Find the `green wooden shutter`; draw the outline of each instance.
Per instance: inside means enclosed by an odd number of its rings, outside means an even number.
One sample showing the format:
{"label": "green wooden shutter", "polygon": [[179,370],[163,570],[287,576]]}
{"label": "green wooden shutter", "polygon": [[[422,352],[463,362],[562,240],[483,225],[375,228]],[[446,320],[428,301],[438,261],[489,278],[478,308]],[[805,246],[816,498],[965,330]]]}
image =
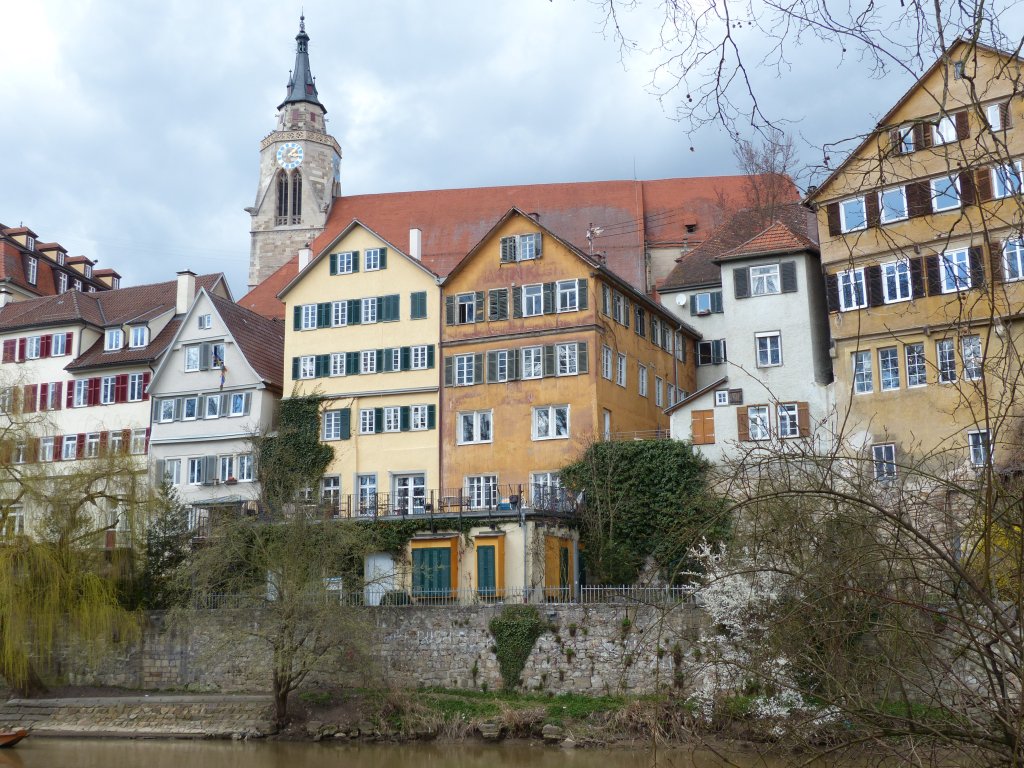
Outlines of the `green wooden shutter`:
{"label": "green wooden shutter", "polygon": [[454,325],[456,320],[455,313],[455,296],[447,296],[445,299],[445,321],[446,325]]}
{"label": "green wooden shutter", "polygon": [[359,352],[346,352],[346,375],[354,375],[360,372],[359,356]]}
{"label": "green wooden shutter", "polygon": [[582,374],[589,372],[588,348],[586,342],[577,343],[577,362],[578,372]]}
{"label": "green wooden shutter", "polygon": [[382,371],[384,368],[384,349],[376,349],[375,352],[375,369],[378,371]]}
{"label": "green wooden shutter", "polygon": [[500,241],[500,262],[514,262],[516,258],[516,241],[514,236],[509,237],[503,237]]}
{"label": "green wooden shutter", "polygon": [[427,423],[428,429],[432,429],[436,428],[436,406],[432,404],[427,406]]}
{"label": "green wooden shutter", "polygon": [[475,295],[474,322],[482,322],[484,319],[484,311],[485,291],[476,291]]}
{"label": "green wooden shutter", "polygon": [[486,352],[487,358],[487,364],[486,379],[488,383],[494,383],[497,379],[497,358],[498,352],[495,350],[490,350]]}
{"label": "green wooden shutter", "polygon": [[360,251],[352,251],[352,272],[358,272],[360,268]]}
{"label": "green wooden shutter", "polygon": [[293,357],[292,362],[292,379],[296,381],[299,377],[300,362],[299,357]]}
{"label": "green wooden shutter", "polygon": [[513,318],[522,318],[522,288],[518,286],[512,288],[512,297],[513,313],[512,311]]}
{"label": "green wooden shutter", "polygon": [[389,311],[389,320],[396,321],[400,320],[400,297],[397,293],[388,297]]}
{"label": "green wooden shutter", "polygon": [[428,345],[427,350],[427,367],[431,369],[435,367],[435,349],[434,345]]}
{"label": "green wooden shutter", "polygon": [[384,430],[384,410],[381,406],[380,408],[374,408],[374,433],[382,433]]}
{"label": "green wooden shutter", "polygon": [[723,296],[722,291],[716,291],[711,293],[711,311],[715,313],[719,313],[723,312],[723,301],[722,303]]}
{"label": "green wooden shutter", "polygon": [[587,279],[583,278],[577,280],[578,300],[578,310],[584,310],[588,308],[588,292]]}
{"label": "green wooden shutter", "polygon": [[296,305],[293,310],[293,330],[297,331],[301,330],[302,316],[302,305]]}
{"label": "green wooden shutter", "polygon": [[410,295],[411,312],[410,319],[422,319],[427,317],[426,298],[426,292],[415,292]]}
{"label": "green wooden shutter", "polygon": [[351,435],[351,412],[349,408],[341,409],[340,416],[340,437],[344,440],[350,439]]}
{"label": "green wooden shutter", "polygon": [[554,376],[556,372],[556,362],[555,345],[545,345],[543,348],[543,376]]}
{"label": "green wooden shutter", "polygon": [[543,294],[543,314],[549,314],[555,312],[555,282],[543,283],[542,296]]}
{"label": "green wooden shutter", "polygon": [[393,358],[390,349],[385,348],[382,352],[383,354],[382,361],[382,365],[378,366],[378,370],[381,370],[385,372],[389,372],[392,370],[391,365]]}
{"label": "green wooden shutter", "polygon": [[317,328],[323,328],[330,327],[331,323],[331,306],[330,302],[317,303]]}
{"label": "green wooden shutter", "polygon": [[329,259],[329,274],[333,276],[337,274],[337,268],[338,254],[334,253],[331,253]]}
{"label": "green wooden shutter", "polygon": [[473,380],[475,384],[479,384],[483,382],[484,373],[483,366],[483,353],[478,353],[473,355],[474,376]]}
{"label": "green wooden shutter", "polygon": [[476,546],[477,554],[477,582],[478,593],[485,596],[494,596],[496,592],[495,545],[481,545]]}
{"label": "green wooden shutter", "polygon": [[454,374],[453,357],[447,357],[444,361],[444,384],[449,387],[454,386]]}
{"label": "green wooden shutter", "polygon": [[425,578],[427,570],[427,562],[429,550],[421,549],[415,549],[412,551],[413,569],[413,596],[422,596],[426,590]]}
{"label": "green wooden shutter", "polygon": [[328,354],[317,355],[315,361],[315,377],[323,377],[328,375],[330,370],[330,355]]}
{"label": "green wooden shutter", "polygon": [[386,269],[387,265],[387,248],[379,248],[379,261],[380,269]]}
{"label": "green wooden shutter", "polygon": [[347,320],[349,325],[359,324],[361,317],[361,302],[357,299],[353,299],[347,301]]}
{"label": "green wooden shutter", "polygon": [[508,368],[508,377],[510,381],[519,379],[520,375],[521,361],[521,354],[519,349],[513,349],[509,351]]}
{"label": "green wooden shutter", "polygon": [[407,371],[411,369],[411,347],[400,347],[400,370]]}
{"label": "green wooden shutter", "polygon": [[411,422],[411,410],[409,406],[400,406],[400,431],[409,431]]}

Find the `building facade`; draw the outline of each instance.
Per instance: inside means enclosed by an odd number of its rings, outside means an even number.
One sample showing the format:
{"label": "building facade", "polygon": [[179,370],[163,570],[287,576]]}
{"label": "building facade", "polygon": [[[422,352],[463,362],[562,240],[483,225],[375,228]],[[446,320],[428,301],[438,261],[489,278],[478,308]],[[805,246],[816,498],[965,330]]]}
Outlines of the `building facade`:
{"label": "building facade", "polygon": [[69,256],[67,250],[57,242],[40,242],[35,232],[27,227],[6,227],[0,223],[0,298],[3,302],[24,300],[41,296],[58,295],[74,289],[85,293],[120,288],[120,275],[112,269],[96,270],[94,261],[84,256]]}

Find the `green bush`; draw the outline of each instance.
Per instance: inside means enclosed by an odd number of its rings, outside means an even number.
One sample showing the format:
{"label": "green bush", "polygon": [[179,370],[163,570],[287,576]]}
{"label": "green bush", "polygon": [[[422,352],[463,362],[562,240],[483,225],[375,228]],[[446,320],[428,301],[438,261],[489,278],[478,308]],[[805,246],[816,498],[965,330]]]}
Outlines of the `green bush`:
{"label": "green bush", "polygon": [[489,627],[495,641],[495,650],[505,690],[512,691],[519,685],[522,672],[535,643],[548,626],[541,618],[536,606],[526,605],[506,605],[500,615],[491,620]]}

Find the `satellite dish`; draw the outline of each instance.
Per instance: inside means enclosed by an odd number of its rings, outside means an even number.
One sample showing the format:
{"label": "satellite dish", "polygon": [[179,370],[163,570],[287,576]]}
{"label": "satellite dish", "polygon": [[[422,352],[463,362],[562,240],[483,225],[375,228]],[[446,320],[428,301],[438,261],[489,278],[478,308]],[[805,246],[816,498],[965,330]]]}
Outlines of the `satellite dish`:
{"label": "satellite dish", "polygon": [[686,305],[687,297],[685,293],[680,293],[676,295],[675,300],[676,304],[681,307]]}

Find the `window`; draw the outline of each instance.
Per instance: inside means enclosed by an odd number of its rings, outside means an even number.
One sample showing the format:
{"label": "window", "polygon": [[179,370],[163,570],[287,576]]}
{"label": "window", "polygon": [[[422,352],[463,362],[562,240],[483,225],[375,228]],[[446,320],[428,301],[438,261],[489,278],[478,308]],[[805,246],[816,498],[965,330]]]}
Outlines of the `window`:
{"label": "window", "polygon": [[411,357],[410,366],[412,370],[419,370],[428,368],[428,345],[411,346],[410,357]]}
{"label": "window", "polygon": [[843,233],[864,229],[866,226],[866,218],[865,201],[863,197],[858,197],[840,202],[839,206],[841,230]]}
{"label": "window", "polygon": [[345,411],[339,410],[328,410],[323,413],[322,435],[322,439],[326,441],[331,440],[338,440],[343,438],[343,429],[342,418]]}
{"label": "window", "polygon": [[641,397],[648,397],[648,368],[640,363],[638,366],[638,392]]}
{"label": "window", "polygon": [[565,405],[535,407],[533,411],[533,440],[567,438],[569,434],[569,406]]}
{"label": "window", "polygon": [[492,475],[466,476],[466,494],[470,508],[477,509],[495,507],[497,503],[497,475]]}
{"label": "window", "polygon": [[218,478],[221,482],[225,482],[230,479],[235,480],[234,469],[234,456],[230,455],[223,455],[219,457],[219,473]]}
{"label": "window", "polygon": [[40,336],[31,336],[26,338],[25,355],[25,359],[38,359],[41,355],[41,349],[42,345]]}
{"label": "window", "polygon": [[899,368],[899,358],[896,346],[878,349],[880,378],[880,387],[881,391],[885,391],[899,389],[900,385]]}
{"label": "window", "polygon": [[456,311],[456,324],[462,324],[473,323],[477,321],[476,314],[476,297],[474,293],[457,294],[455,303]]}
{"label": "window", "polygon": [[884,299],[885,303],[891,303],[910,299],[912,295],[912,287],[909,262],[903,259],[881,265],[883,283]]}
{"label": "window", "polygon": [[557,281],[557,312],[576,311],[578,308],[578,301],[579,297],[578,288],[578,284],[576,280]]}
{"label": "window", "polygon": [[147,326],[133,326],[130,330],[129,348],[138,348],[145,347],[148,343],[149,330]]}
{"label": "window", "polygon": [[798,437],[800,433],[799,426],[799,409],[797,403],[780,403],[777,409],[780,438],[791,438]]}
{"label": "window", "polygon": [[872,451],[874,478],[877,480],[889,480],[896,477],[895,450],[894,444],[887,444],[873,445]]}
{"label": "window", "polygon": [[878,193],[880,219],[881,223],[890,223],[903,220],[908,218],[908,211],[905,190],[903,186],[883,190]]}
{"label": "window", "polygon": [[364,271],[374,271],[382,269],[384,265],[382,257],[382,248],[369,248],[364,253]]}
{"label": "window", "polygon": [[526,379],[534,379],[543,377],[543,351],[542,347],[537,346],[535,347],[526,347],[522,349],[522,361],[521,378]]}
{"label": "window", "polygon": [[124,449],[123,440],[123,433],[119,430],[109,432],[108,437],[108,453],[112,455],[117,455],[123,453]]}
{"label": "window", "polygon": [[999,131],[1008,128],[1007,120],[1009,109],[1009,102],[1002,102],[988,105],[985,110],[988,124],[991,131]]}
{"label": "window", "polygon": [[221,399],[219,395],[210,395],[205,398],[205,418],[210,419],[218,418],[221,415],[220,410]]}
{"label": "window", "polygon": [[529,233],[520,235],[502,237],[500,243],[500,262],[508,262],[532,260],[538,258],[541,253],[541,233]]}
{"label": "window", "polygon": [[225,364],[225,345],[222,343],[214,343],[210,345],[211,357],[211,363],[213,368],[223,368]]}
{"label": "window", "polygon": [[53,461],[54,455],[54,450],[55,438],[51,437],[42,437],[39,442],[39,453],[38,458],[40,462],[48,462]]}
{"label": "window", "polygon": [[617,356],[616,379],[617,384],[622,387],[626,387],[627,373],[627,356],[620,352]]}
{"label": "window", "polygon": [[660,377],[655,377],[655,400],[656,406],[661,407],[663,404],[663,379]]}
{"label": "window", "polygon": [[253,455],[249,453],[237,455],[237,472],[236,479],[241,482],[251,482],[254,478],[254,470]]}
{"label": "window", "polygon": [[87,458],[95,458],[99,456],[100,437],[99,433],[88,433],[85,438],[84,455]]}
{"label": "window", "polygon": [[246,410],[246,401],[247,397],[245,393],[232,393],[230,397],[230,407],[229,416],[241,416],[245,414]]}
{"label": "window", "polygon": [[867,304],[864,269],[854,269],[837,273],[838,289],[841,311],[847,311],[865,307]]}
{"label": "window", "polygon": [[317,307],[314,303],[308,305],[301,305],[300,320],[300,329],[303,330],[317,329]]}
{"label": "window", "polygon": [[778,264],[755,266],[750,268],[750,295],[753,296],[776,294],[781,291],[779,275],[780,268]]}
{"label": "window", "polygon": [[400,432],[400,407],[396,406],[383,407],[383,432]]}
{"label": "window", "polygon": [[170,485],[179,485],[181,482],[181,459],[165,459],[164,466],[164,474],[162,480]]}
{"label": "window", "polygon": [[747,410],[748,422],[748,432],[750,440],[764,440],[769,438],[770,434],[769,423],[768,406],[763,405],[761,406],[749,406]]}
{"label": "window", "polygon": [[421,431],[429,428],[429,406],[425,405],[415,405],[410,407],[410,430],[415,431]]}
{"label": "window", "polygon": [[461,445],[481,443],[488,443],[492,441],[492,410],[458,413],[458,425],[457,443]]}
{"label": "window", "polygon": [[424,291],[410,293],[410,319],[424,319],[428,317],[427,304],[427,293]]}
{"label": "window", "polygon": [[950,339],[938,340],[936,344],[937,357],[938,377],[939,383],[952,383],[957,381],[956,362],[955,358],[954,341]]}
{"label": "window", "polygon": [[360,374],[371,374],[377,372],[377,354],[376,350],[364,350],[360,352]]}
{"label": "window", "polygon": [[183,403],[183,420],[195,420],[198,416],[198,397],[194,396],[184,398]]}
{"label": "window", "polygon": [[907,388],[921,386],[926,385],[926,367],[923,343],[906,344],[904,348],[905,352],[907,375]]}
{"label": "window", "polygon": [[158,421],[161,423],[166,423],[174,421],[175,400],[171,399],[160,400],[159,407]]}
{"label": "window", "polygon": [[982,376],[982,355],[981,338],[977,335],[966,336],[961,339],[961,351],[963,363],[963,375],[965,380],[980,380]]}
{"label": "window", "polygon": [[350,251],[333,254],[334,270],[333,274],[349,274],[354,271],[355,259],[355,254]]}
{"label": "window", "polygon": [[359,434],[374,434],[376,431],[376,422],[374,409],[370,408],[368,409],[360,409],[359,416]]}
{"label": "window", "polygon": [[492,383],[497,382],[505,382],[510,380],[510,361],[516,353],[514,350],[492,350],[487,353],[488,357],[488,381]]}
{"label": "window", "polygon": [[613,293],[613,309],[612,316],[615,321],[621,324],[623,321],[623,313],[624,309],[623,304],[623,297],[617,293]]}
{"label": "window", "polygon": [[201,354],[200,346],[196,345],[186,346],[184,350],[185,366],[184,370],[187,372],[192,372],[200,370]]}
{"label": "window", "polygon": [[646,313],[642,307],[636,306],[634,314],[634,330],[637,335],[643,337],[646,333]]}
{"label": "window", "polygon": [[34,257],[27,257],[27,263],[26,278],[28,282],[33,285],[37,284],[38,260]]}
{"label": "window", "polygon": [[854,375],[854,392],[858,394],[869,393],[873,391],[873,382],[872,371],[871,352],[866,350],[852,352],[852,359]]}
{"label": "window", "polygon": [[693,314],[700,315],[710,314],[713,310],[712,297],[712,293],[708,292],[694,294],[692,298],[692,308]]}
{"label": "window", "polygon": [[779,332],[772,332],[768,333],[761,333],[755,334],[757,367],[772,367],[781,365],[781,337]]}
{"label": "window", "polygon": [[556,344],[557,376],[578,375],[578,347],[577,343]]}
{"label": "window", "polygon": [[315,377],[316,368],[315,367],[316,358],[312,355],[302,356],[299,359],[299,379],[311,379]]}
{"label": "window", "polygon": [[201,330],[207,330],[212,328],[212,316],[209,312],[204,314],[200,314],[197,319],[198,327]]}
{"label": "window", "polygon": [[602,349],[602,375],[605,379],[610,380],[612,379],[613,365],[613,354],[611,348],[604,346]]}
{"label": "window", "polygon": [[83,379],[74,381],[73,407],[84,407],[88,405],[88,380]]}
{"label": "window", "polygon": [[1003,250],[1003,257],[1006,280],[1017,280],[1024,279],[1024,239],[1017,239],[1015,240],[1008,240],[1004,243]]}
{"label": "window", "polygon": [[941,274],[942,292],[947,293],[971,288],[971,277],[969,253],[967,249],[953,250],[941,253]]}
{"label": "window", "polygon": [[80,279],[75,279],[73,283],[73,289],[76,291],[81,291],[82,289],[82,283]]}
{"label": "window", "polygon": [[112,328],[105,331],[104,351],[112,351],[121,349],[123,345],[123,331],[119,328]]}
{"label": "window", "polygon": [[991,455],[991,440],[989,430],[980,430],[968,432],[968,439],[971,464],[978,467],[988,465]]}
{"label": "window", "polygon": [[905,125],[900,127],[896,130],[895,143],[897,154],[911,154],[914,150],[914,132],[913,125]]}
{"label": "window", "polygon": [[69,334],[60,333],[58,334],[54,334],[51,339],[51,344],[50,357],[56,357],[67,354],[68,338]]}
{"label": "window", "polygon": [[377,300],[375,297],[361,298],[361,323],[366,324],[377,322]]}
{"label": "window", "polygon": [[61,272],[57,274],[57,292],[61,294],[67,291],[68,285],[68,277],[66,273]]}
{"label": "window", "polygon": [[726,342],[723,338],[719,340],[710,340],[697,342],[697,366],[701,366],[721,364],[726,362]]}
{"label": "window", "polygon": [[476,384],[475,357],[471,354],[465,355],[456,355],[453,362],[455,375],[454,380],[456,386],[466,386]]}
{"label": "window", "polygon": [[321,480],[321,486],[320,499],[323,504],[332,508],[337,509],[341,498],[341,484],[340,477],[335,475],[324,476]]}
{"label": "window", "polygon": [[76,458],[77,450],[77,435],[65,435],[62,441],[61,460],[71,460]]}
{"label": "window", "polygon": [[348,325],[348,311],[349,301],[333,301],[331,304],[331,323],[332,327],[341,327]]}
{"label": "window", "polygon": [[204,478],[204,466],[205,462],[203,457],[196,457],[188,459],[188,483],[191,485],[199,485],[203,484]]}
{"label": "window", "polygon": [[346,354],[342,352],[331,353],[330,358],[330,376],[343,376],[347,374],[346,363]]}
{"label": "window", "polygon": [[729,395],[728,390],[715,390],[715,406],[718,407],[725,406],[729,405]]}
{"label": "window", "polygon": [[543,287],[540,283],[535,285],[526,285],[522,287],[523,311],[523,316],[535,316],[543,314]]}
{"label": "window", "polygon": [[1002,198],[1021,194],[1022,188],[1022,165],[1020,160],[1012,163],[1000,165],[992,169],[992,179],[993,197]]}
{"label": "window", "polygon": [[957,135],[956,122],[953,116],[943,116],[932,127],[933,144],[938,145],[957,142]]}
{"label": "window", "polygon": [[930,181],[932,208],[935,213],[956,209],[960,207],[960,187],[958,175],[939,177]]}

